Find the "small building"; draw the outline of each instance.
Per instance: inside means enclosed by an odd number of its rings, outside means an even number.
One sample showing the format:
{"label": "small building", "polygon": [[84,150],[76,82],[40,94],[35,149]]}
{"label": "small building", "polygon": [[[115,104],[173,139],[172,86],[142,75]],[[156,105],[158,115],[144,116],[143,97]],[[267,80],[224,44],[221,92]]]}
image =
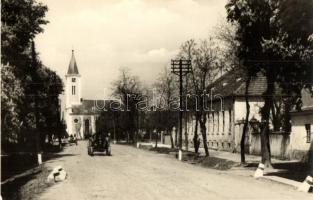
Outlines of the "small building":
{"label": "small building", "polygon": [[81,76],[79,73],[78,68],[74,54],[74,50],[72,50],[72,54],[67,73],[65,76],[66,81],[65,82],[65,99],[64,118],[66,125],[67,134],[71,135],[76,134],[79,139],[83,139],[87,136],[96,132],[96,119],[99,115],[101,111],[96,107],[97,100],[87,100],[83,99],[82,94],[82,83]]}
{"label": "small building", "polygon": [[300,111],[294,109],[291,113],[291,122],[292,126],[291,127],[290,142],[289,149],[290,157],[293,158],[302,159],[306,159],[306,155],[307,156],[309,151],[313,151],[312,141],[313,141],[312,137],[313,125],[313,100],[312,96],[309,91],[303,90],[302,93],[302,107]]}

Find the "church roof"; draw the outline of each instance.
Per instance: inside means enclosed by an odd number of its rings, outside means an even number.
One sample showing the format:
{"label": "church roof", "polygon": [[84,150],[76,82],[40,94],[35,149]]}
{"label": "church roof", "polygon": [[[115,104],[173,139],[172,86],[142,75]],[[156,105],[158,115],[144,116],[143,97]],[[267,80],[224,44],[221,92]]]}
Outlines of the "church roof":
{"label": "church roof", "polygon": [[80,105],[73,105],[72,110],[72,115],[92,115],[99,114],[103,111],[104,107],[107,109],[113,100],[105,100],[107,101],[101,100],[94,100],[82,99]]}
{"label": "church roof", "polygon": [[98,109],[96,109],[95,102],[99,101],[97,100],[84,100],[86,99],[82,100],[80,105],[75,105],[72,107],[73,111],[72,109],[72,114],[76,115],[91,114],[95,114],[100,113],[100,110]]}
{"label": "church roof", "polygon": [[79,74],[77,65],[74,54],[74,50],[72,50],[72,56],[70,61],[68,70],[67,75],[77,75]]}

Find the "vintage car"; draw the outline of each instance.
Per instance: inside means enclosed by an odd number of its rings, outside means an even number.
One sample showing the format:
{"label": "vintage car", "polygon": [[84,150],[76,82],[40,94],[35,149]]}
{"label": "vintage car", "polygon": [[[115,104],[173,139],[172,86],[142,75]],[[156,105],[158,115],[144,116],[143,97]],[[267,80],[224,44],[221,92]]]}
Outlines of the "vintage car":
{"label": "vintage car", "polygon": [[77,138],[75,133],[74,135],[70,135],[68,139],[68,143],[71,144],[76,144],[77,146]]}
{"label": "vintage car", "polygon": [[101,133],[97,133],[89,137],[88,142],[88,155],[93,156],[95,152],[104,152],[109,156],[111,155],[110,138],[110,134]]}

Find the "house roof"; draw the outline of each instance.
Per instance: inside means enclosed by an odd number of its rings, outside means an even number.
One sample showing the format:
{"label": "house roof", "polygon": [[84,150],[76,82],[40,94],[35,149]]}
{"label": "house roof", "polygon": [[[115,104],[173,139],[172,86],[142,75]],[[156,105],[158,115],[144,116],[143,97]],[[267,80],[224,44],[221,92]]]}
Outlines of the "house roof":
{"label": "house roof", "polygon": [[72,56],[70,61],[68,70],[67,75],[77,75],[79,74],[77,65],[76,60],[74,54],[74,50],[72,50]]}
{"label": "house roof", "polygon": [[[235,96],[244,96],[245,94],[245,90],[246,86],[245,82],[244,71],[241,69],[234,69],[226,73],[211,84],[208,87],[208,91],[209,91],[215,95],[220,95],[224,97]],[[266,89],[266,77],[260,73],[255,77],[253,77],[250,83],[248,91],[248,95],[251,96],[261,96]]]}

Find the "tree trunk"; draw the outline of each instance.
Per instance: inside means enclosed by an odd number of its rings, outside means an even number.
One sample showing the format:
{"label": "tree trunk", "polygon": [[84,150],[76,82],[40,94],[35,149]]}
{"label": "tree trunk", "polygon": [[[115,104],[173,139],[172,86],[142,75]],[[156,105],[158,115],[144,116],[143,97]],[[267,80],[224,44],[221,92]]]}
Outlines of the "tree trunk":
{"label": "tree trunk", "polygon": [[266,122],[262,124],[261,141],[261,145],[262,159],[262,163],[267,167],[272,167],[271,164],[271,157],[269,141],[269,126]]}
{"label": "tree trunk", "polygon": [[209,152],[208,147],[206,133],[206,124],[205,126],[206,121],[206,117],[205,113],[203,113],[202,120],[199,120],[200,126],[201,131],[203,139],[203,144],[205,152],[205,156],[207,157],[209,156]]}
{"label": "tree trunk", "polygon": [[185,134],[184,132],[185,138],[185,147],[187,152],[188,150],[188,143],[189,143],[188,139],[188,135],[187,126],[188,128],[187,121],[188,121],[187,118],[187,112],[185,112],[185,124],[184,122],[185,126]]}
{"label": "tree trunk", "polygon": [[274,78],[270,72],[267,75],[267,88],[265,92],[263,97],[264,101],[264,105],[261,110],[262,119],[261,126],[261,145],[262,159],[262,163],[267,167],[272,167],[271,162],[271,157],[269,139],[269,131],[270,113],[271,107],[273,103],[273,98],[275,86],[274,85]]}
{"label": "tree trunk", "polygon": [[310,147],[308,153],[308,159],[309,173],[308,175],[313,176],[313,141],[311,141]]}
{"label": "tree trunk", "polygon": [[178,147],[178,129],[175,129],[175,147]]}
{"label": "tree trunk", "polygon": [[155,144],[155,148],[157,148],[158,142],[158,132],[156,132],[156,137]]}
{"label": "tree trunk", "polygon": [[241,164],[245,164],[245,144],[246,134],[248,127],[250,111],[249,99],[248,96],[248,91],[250,83],[250,77],[247,77],[246,83],[245,94],[246,112],[245,121],[242,134],[240,146],[241,146]]}
{"label": "tree trunk", "polygon": [[196,121],[195,125],[194,138],[193,137],[194,145],[195,153],[198,154],[199,152],[199,147],[200,143],[199,143],[198,128],[199,120],[197,116],[196,117]]}

